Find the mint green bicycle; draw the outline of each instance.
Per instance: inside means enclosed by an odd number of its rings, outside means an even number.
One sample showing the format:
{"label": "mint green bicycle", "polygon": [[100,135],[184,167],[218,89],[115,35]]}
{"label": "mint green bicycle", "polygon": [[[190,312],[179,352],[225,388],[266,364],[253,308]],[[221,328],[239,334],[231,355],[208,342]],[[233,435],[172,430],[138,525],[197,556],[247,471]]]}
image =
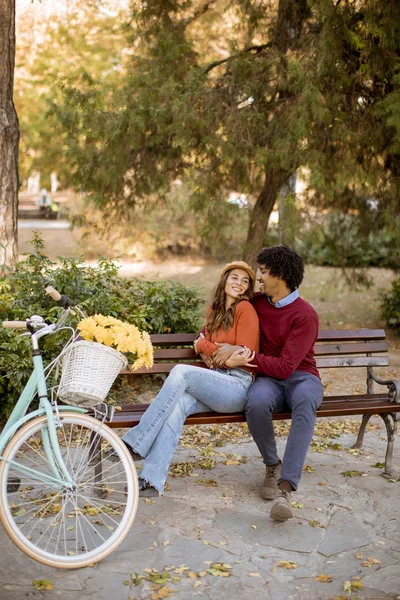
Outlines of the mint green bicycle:
{"label": "mint green bicycle", "polygon": [[[58,405],[56,388],[48,389],[47,382],[48,375],[57,365],[65,350],[45,369],[39,346],[40,338],[71,328],[64,325],[73,305],[67,296],[62,296],[52,288],[47,288],[48,293],[65,309],[58,323],[47,324],[42,317],[34,315],[24,321],[4,322],[3,327],[24,328],[31,339],[33,352],[33,371],[0,436],[0,518],[9,536],[18,547],[30,557],[46,565],[62,568],[80,568],[99,561],[111,553],[126,537],[134,521],[138,504],[138,484],[135,466],[126,447],[120,439],[103,421],[111,415],[105,403],[89,410],[78,406]],[[39,409],[27,413],[30,404],[35,399],[39,399]],[[72,330],[72,343],[78,335]]]}

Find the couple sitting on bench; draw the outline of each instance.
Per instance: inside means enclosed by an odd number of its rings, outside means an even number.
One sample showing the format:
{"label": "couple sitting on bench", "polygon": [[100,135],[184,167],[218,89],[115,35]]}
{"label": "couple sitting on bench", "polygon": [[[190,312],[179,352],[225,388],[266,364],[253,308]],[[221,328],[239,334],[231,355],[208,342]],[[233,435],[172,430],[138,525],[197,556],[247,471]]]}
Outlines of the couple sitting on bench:
{"label": "couple sitting on bench", "polygon": [[[253,293],[257,275],[246,262],[236,261],[228,264],[224,267],[207,314],[205,327],[195,340],[195,349],[210,369],[180,364],[175,366],[138,424],[122,437],[134,460],[143,460],[139,481],[140,495],[146,496],[162,494],[170,463],[186,419],[191,414],[212,410],[223,413],[245,410],[249,428],[266,465],[266,473],[261,492],[263,499],[273,500],[270,510],[270,517],[282,522],[292,517],[291,492],[297,488],[313,433],[317,410],[323,400],[323,388],[315,363],[313,349],[318,333],[318,317],[312,306],[299,297],[298,289],[303,279],[304,265],[302,258],[292,250],[282,245],[262,250],[257,258],[260,293]],[[271,414],[290,410],[292,414],[292,422],[282,463],[278,457]]]}

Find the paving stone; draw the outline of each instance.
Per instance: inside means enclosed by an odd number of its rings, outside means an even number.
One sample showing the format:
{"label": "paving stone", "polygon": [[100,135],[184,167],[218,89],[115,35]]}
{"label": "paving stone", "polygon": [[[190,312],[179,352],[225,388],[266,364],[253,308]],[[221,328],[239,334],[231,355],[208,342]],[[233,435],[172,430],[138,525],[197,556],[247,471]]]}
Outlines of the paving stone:
{"label": "paving stone", "polygon": [[400,597],[400,575],[399,564],[378,569],[365,576],[361,580],[365,588],[385,593],[386,594],[390,594],[394,592]]}

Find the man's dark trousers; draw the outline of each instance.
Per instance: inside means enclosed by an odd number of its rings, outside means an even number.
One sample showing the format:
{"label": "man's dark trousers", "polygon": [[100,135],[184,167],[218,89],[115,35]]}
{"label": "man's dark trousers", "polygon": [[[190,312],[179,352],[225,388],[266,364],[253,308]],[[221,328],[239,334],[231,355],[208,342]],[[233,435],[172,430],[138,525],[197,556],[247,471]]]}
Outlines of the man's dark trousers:
{"label": "man's dark trousers", "polygon": [[324,389],[320,379],[314,375],[303,371],[294,371],[287,379],[281,380],[258,375],[255,381],[250,387],[246,407],[246,417],[249,428],[263,458],[265,465],[274,465],[279,463],[272,419],[272,413],[287,412],[292,412],[292,421],[281,468],[281,476],[279,482],[284,480],[289,481],[295,491],[301,476],[308,449],[312,439],[316,417],[316,412],[322,401]]}

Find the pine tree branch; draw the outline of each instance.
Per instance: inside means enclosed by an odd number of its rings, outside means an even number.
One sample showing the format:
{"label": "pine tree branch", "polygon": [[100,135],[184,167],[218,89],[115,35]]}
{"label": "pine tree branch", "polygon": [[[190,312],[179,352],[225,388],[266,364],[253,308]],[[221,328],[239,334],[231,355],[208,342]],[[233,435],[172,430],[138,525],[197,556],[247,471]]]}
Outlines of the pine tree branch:
{"label": "pine tree branch", "polygon": [[204,14],[208,11],[211,5],[216,3],[216,0],[210,0],[207,2],[195,12],[192,16],[185,19],[180,22],[184,27],[188,27],[187,26],[194,21],[199,17]]}
{"label": "pine tree branch", "polygon": [[238,58],[242,56],[246,53],[256,50],[257,54],[264,49],[272,46],[271,42],[266,44],[249,46],[245,48],[240,52],[223,59],[211,63],[204,68],[204,72],[207,73],[216,67],[224,63],[229,62]]}

